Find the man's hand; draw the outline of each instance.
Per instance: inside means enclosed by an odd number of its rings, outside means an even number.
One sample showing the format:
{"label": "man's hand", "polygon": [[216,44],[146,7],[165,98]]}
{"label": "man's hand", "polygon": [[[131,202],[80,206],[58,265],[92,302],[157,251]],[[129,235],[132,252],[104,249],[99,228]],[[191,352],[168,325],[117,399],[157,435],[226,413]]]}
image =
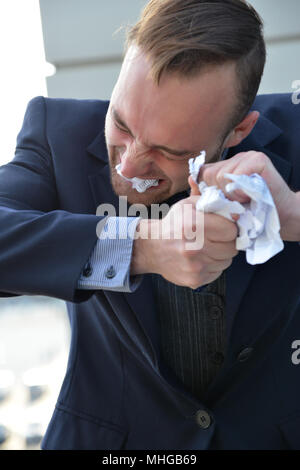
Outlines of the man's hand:
{"label": "man's hand", "polygon": [[219,187],[229,199],[235,200],[242,203],[248,202],[249,198],[241,191],[237,191],[229,194],[225,192],[225,185],[231,181],[224,177],[224,173],[242,174],[251,175],[253,172],[259,174],[266,182],[269,188],[278,211],[281,227],[281,236],[283,240],[292,241],[299,241],[300,233],[300,193],[293,193],[277,171],[268,157],[264,154],[260,152],[251,151],[238,154],[227,160],[210,164],[205,164],[201,169],[199,179],[204,181],[209,186],[214,185]]}
{"label": "man's hand", "polygon": [[[213,214],[205,214],[200,218],[204,221],[204,241],[203,248],[195,250],[187,249],[187,244],[191,241],[183,235],[197,229],[196,203],[200,196],[193,195],[173,205],[167,215],[161,220],[142,219],[137,227],[141,238],[135,239],[133,247],[133,254],[130,274],[155,273],[161,274],[165,279],[177,285],[189,287],[193,289],[209,283],[217,279],[232,263],[232,259],[238,252],[235,247],[235,242],[237,235],[237,228],[235,224],[221,216]],[[183,220],[181,207],[185,204],[192,204],[192,216],[187,220]],[[151,239],[151,232],[153,225],[160,237],[156,239]],[[179,233],[183,234],[180,239],[174,235]],[[202,230],[203,228],[198,226],[198,230]]]}

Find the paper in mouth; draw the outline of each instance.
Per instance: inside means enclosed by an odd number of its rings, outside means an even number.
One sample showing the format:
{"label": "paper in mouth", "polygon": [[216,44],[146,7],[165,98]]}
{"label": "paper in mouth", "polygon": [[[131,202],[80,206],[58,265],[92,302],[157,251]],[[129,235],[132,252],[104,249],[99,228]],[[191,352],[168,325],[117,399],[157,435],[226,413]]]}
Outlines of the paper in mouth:
{"label": "paper in mouth", "polygon": [[159,180],[153,179],[141,179],[136,177],[132,178],[128,178],[124,176],[121,172],[120,167],[121,169],[121,163],[115,167],[115,168],[118,174],[124,179],[132,183],[133,190],[134,189],[136,189],[139,193],[143,193],[144,192],[149,188],[153,186],[158,186],[159,182]]}

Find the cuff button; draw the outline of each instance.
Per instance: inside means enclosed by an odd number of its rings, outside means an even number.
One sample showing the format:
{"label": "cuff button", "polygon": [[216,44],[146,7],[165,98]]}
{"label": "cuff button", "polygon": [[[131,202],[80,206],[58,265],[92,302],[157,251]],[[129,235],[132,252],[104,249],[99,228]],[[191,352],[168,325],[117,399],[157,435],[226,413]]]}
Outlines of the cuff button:
{"label": "cuff button", "polygon": [[114,278],[116,274],[116,272],[113,266],[111,266],[106,270],[105,275],[108,279]]}
{"label": "cuff button", "polygon": [[91,265],[89,264],[87,264],[83,270],[82,273],[84,277],[90,277],[93,271],[93,269]]}

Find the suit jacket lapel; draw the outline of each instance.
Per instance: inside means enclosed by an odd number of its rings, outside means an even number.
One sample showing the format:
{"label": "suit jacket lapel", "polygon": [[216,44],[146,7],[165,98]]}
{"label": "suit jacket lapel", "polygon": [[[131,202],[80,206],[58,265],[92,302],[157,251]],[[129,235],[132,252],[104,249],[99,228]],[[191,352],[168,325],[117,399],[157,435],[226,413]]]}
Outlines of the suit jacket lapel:
{"label": "suit jacket lapel", "polygon": [[[234,345],[241,344],[242,339],[233,337],[233,326],[237,320],[237,316],[243,301],[245,301],[244,305],[247,305],[247,300],[246,293],[255,273],[260,267],[249,265],[246,260],[245,252],[240,252],[233,260],[232,264],[226,271],[226,325],[228,354],[224,363],[216,378],[211,384],[206,391],[204,399],[205,402],[212,404],[221,397],[226,396],[226,388],[232,381],[230,371],[235,360],[234,353]],[[237,147],[229,149],[226,160],[238,153],[253,150],[262,152],[268,155],[276,169],[280,172],[287,183],[291,173],[291,165],[285,160],[268,148],[272,144],[275,139],[281,135],[282,131],[269,120],[261,116],[255,128],[255,131]],[[243,331],[247,333],[248,344],[253,344],[256,339],[264,328],[273,312],[269,311],[264,313],[264,319],[260,318],[253,323],[252,318],[247,318],[247,312],[243,312],[245,320],[243,324]]]}
{"label": "suit jacket lapel", "polygon": [[[232,265],[226,270],[226,303],[227,325],[227,340],[229,345],[231,342],[231,333],[234,320],[242,300],[245,295],[250,282],[258,266],[249,265],[246,261],[246,257],[244,252],[240,252],[234,259]],[[265,117],[261,116],[252,134],[237,147],[232,148],[228,153],[227,159],[240,152],[252,150],[262,152],[268,156],[277,170],[288,184],[291,173],[291,164],[281,157],[268,149],[269,145],[282,134],[281,130]]]}
{"label": "suit jacket lapel", "polygon": [[[131,338],[135,338],[140,345],[143,351],[147,353],[154,365],[158,359],[160,350],[159,344],[158,320],[156,317],[156,311],[150,276],[144,275],[142,282],[136,291],[131,293],[125,293],[104,291],[105,295],[112,305],[118,300],[119,306],[126,302],[128,308],[122,308],[122,318],[119,319]],[[102,131],[87,149],[89,154],[98,159],[99,163],[99,169],[88,176],[95,207],[95,213],[98,206],[104,203],[113,205],[118,217],[120,210],[119,198],[114,192],[110,180],[110,170],[104,136]],[[129,206],[126,203],[126,210]]]}

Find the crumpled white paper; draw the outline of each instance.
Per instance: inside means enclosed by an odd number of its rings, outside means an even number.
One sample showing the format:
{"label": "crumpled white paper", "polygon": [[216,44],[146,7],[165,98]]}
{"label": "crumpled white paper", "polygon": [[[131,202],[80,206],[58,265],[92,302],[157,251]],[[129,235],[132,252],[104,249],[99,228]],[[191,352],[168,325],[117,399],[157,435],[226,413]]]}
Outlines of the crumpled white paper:
{"label": "crumpled white paper", "polygon": [[[232,183],[228,183],[225,188],[227,193],[237,190],[242,190],[250,199],[249,203],[242,204],[238,202],[227,199],[223,192],[215,186],[207,186],[205,182],[200,182],[198,185],[201,195],[196,205],[196,209],[205,212],[215,213],[233,221],[231,214],[239,214],[240,216],[237,222],[236,221],[239,231],[236,241],[236,249],[242,251],[246,251],[246,258],[248,263],[252,265],[264,263],[284,249],[284,245],[279,233],[280,231],[280,223],[276,207],[270,192],[263,178],[259,174],[245,175],[237,175],[226,173],[225,178],[232,180]],[[203,151],[198,157],[189,160],[189,169],[193,179],[197,182],[199,172],[202,166],[205,162],[205,152]]]}
{"label": "crumpled white paper", "polygon": [[131,182],[132,184],[133,189],[136,189],[139,193],[143,193],[144,192],[149,188],[153,186],[157,186],[159,184],[159,180],[154,179],[146,179],[146,180],[135,177],[133,178],[128,178],[124,176],[121,172],[120,167],[121,169],[121,164],[120,162],[115,168],[120,176],[126,180]]}

